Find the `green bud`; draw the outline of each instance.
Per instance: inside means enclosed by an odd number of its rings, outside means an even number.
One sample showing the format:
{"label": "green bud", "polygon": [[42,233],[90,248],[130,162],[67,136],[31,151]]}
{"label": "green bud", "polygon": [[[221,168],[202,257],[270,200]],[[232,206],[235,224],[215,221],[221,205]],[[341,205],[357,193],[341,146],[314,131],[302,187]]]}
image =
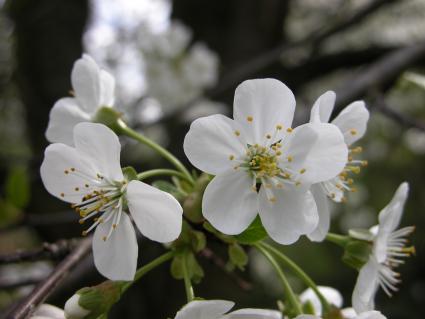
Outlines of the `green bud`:
{"label": "green bud", "polygon": [[108,280],[96,286],[83,288],[77,291],[77,293],[68,300],[65,305],[65,315],[67,319],[97,319],[107,314],[112,306],[120,299],[123,285],[124,282],[118,281],[110,281]]}
{"label": "green bud", "polygon": [[119,112],[115,109],[111,107],[104,106],[104,107],[99,108],[99,110],[97,111],[93,120],[94,122],[103,124],[107,126],[111,129],[117,134],[120,134],[122,128],[126,126],[126,125],[122,119],[122,113]]}
{"label": "green bud", "polygon": [[202,215],[202,199],[205,189],[212,178],[206,174],[202,174],[196,181],[193,191],[189,194],[183,203],[184,214],[186,218],[188,218],[191,222],[198,223],[202,222],[204,219]]}
{"label": "green bud", "polygon": [[228,252],[229,258],[232,264],[233,264],[238,268],[243,271],[248,262],[248,257],[246,253],[242,247],[239,244],[235,243],[228,246]]}
{"label": "green bud", "polygon": [[205,248],[206,244],[206,238],[204,233],[197,231],[191,230],[189,233],[192,248],[194,252],[199,252]]}

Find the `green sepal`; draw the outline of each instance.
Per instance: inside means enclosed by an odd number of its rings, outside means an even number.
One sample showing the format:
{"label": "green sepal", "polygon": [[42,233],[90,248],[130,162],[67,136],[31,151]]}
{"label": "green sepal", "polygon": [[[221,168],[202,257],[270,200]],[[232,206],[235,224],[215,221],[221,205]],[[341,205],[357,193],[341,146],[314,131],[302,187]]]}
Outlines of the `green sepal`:
{"label": "green sepal", "polygon": [[311,301],[309,300],[307,300],[302,306],[303,312],[304,314],[308,314],[315,315],[315,310],[313,305]]}
{"label": "green sepal", "polygon": [[343,262],[352,267],[359,270],[366,264],[372,251],[372,246],[370,242],[355,240],[350,240],[345,246],[344,250],[344,254],[342,258]]}
{"label": "green sepal", "polygon": [[257,216],[247,229],[245,231],[238,235],[234,236],[239,243],[244,244],[253,244],[260,241],[264,240],[267,236],[267,233],[265,229],[262,224],[261,220],[259,216]]}
{"label": "green sepal", "polygon": [[176,186],[171,183],[167,181],[162,180],[159,180],[155,181],[151,184],[152,186],[157,188],[172,195],[174,197],[179,201],[181,201],[185,198],[185,194],[179,190]]}
{"label": "green sepal", "polygon": [[122,168],[123,176],[124,174],[125,179],[129,182],[133,180],[138,180],[137,176],[137,172],[136,171],[133,167],[129,166]]}
{"label": "green sepal", "polygon": [[[199,178],[197,179],[193,188],[190,192],[183,203],[184,216],[192,222],[197,223],[201,223],[204,219],[202,212],[202,200],[205,189],[209,183],[211,179],[210,175],[205,174],[201,174]],[[185,181],[181,181],[182,184]]]}
{"label": "green sepal", "polygon": [[109,311],[112,306],[119,301],[122,292],[122,288],[125,282],[119,281],[112,281],[108,280],[96,286],[83,288],[77,291],[77,293],[79,296],[78,304],[83,308],[91,312],[83,318],[85,319],[95,319],[104,318]]}
{"label": "green sepal", "polygon": [[230,262],[238,268],[243,271],[248,262],[248,256],[245,251],[239,244],[235,243],[228,246],[228,253]]}
{"label": "green sepal", "polygon": [[199,231],[197,231],[191,230],[189,233],[190,240],[193,251],[197,253],[198,252],[202,251],[206,246],[206,238],[205,234]]}
{"label": "green sepal", "polygon": [[106,106],[102,106],[104,107],[99,108],[94,117],[93,122],[99,123],[103,124],[107,126],[117,134],[121,134],[122,128],[126,126],[126,125],[122,119],[122,113],[111,107]]}
{"label": "green sepal", "polygon": [[187,251],[183,254],[177,255],[173,260],[170,268],[171,274],[174,278],[179,280],[184,278],[183,271],[183,263],[186,260],[187,269],[189,277],[193,283],[199,283],[204,276],[204,272],[202,268],[198,262],[194,254],[191,251]]}

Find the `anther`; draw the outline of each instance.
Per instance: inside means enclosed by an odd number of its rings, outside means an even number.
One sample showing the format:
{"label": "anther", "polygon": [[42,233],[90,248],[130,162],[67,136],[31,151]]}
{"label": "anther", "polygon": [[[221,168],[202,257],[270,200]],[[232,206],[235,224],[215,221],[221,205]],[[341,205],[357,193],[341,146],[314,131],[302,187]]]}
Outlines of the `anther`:
{"label": "anther", "polygon": [[118,224],[114,224],[112,225],[113,229],[116,229],[117,225]]}
{"label": "anther", "polygon": [[293,158],[292,156],[288,156],[287,158],[288,162],[292,162]]}
{"label": "anther", "polygon": [[77,187],[76,186],[74,190],[76,191],[79,191],[79,188]]}
{"label": "anther", "polygon": [[247,120],[248,122],[252,122],[253,121],[253,117],[251,116],[247,116]]}
{"label": "anther", "polygon": [[87,236],[87,231],[82,231],[82,236]]}
{"label": "anther", "polygon": [[234,160],[235,156],[234,155],[230,155],[229,158],[229,160]]}
{"label": "anther", "polygon": [[287,128],[286,132],[287,131],[289,133],[290,133],[294,130],[291,128]]}
{"label": "anther", "polygon": [[69,171],[68,170],[64,170],[64,174],[69,174]]}
{"label": "anther", "polygon": [[73,172],[75,171],[75,168],[74,169],[73,167],[69,169]]}
{"label": "anther", "polygon": [[102,238],[103,241],[106,241],[107,239],[106,235],[105,237],[104,235]]}
{"label": "anther", "polygon": [[63,197],[66,195],[63,193],[61,193],[60,196]]}
{"label": "anther", "polygon": [[89,188],[89,185],[87,184],[84,185],[86,186],[84,187]]}
{"label": "anther", "polygon": [[354,136],[355,135],[357,134],[357,130],[355,129],[351,129],[350,132],[350,134]]}
{"label": "anther", "polygon": [[277,201],[276,198],[277,197],[273,197],[269,198],[269,201],[273,203],[275,203]]}
{"label": "anther", "polygon": [[267,139],[271,139],[271,135],[269,134],[267,134],[266,137]]}
{"label": "anther", "polygon": [[236,136],[240,136],[240,131],[236,130],[235,129],[234,133]]}
{"label": "anther", "polygon": [[276,126],[277,131],[278,130],[282,130],[283,128],[283,126],[279,124],[277,125]]}
{"label": "anther", "polygon": [[304,174],[306,171],[306,169],[304,168],[299,171],[301,173],[299,174]]}

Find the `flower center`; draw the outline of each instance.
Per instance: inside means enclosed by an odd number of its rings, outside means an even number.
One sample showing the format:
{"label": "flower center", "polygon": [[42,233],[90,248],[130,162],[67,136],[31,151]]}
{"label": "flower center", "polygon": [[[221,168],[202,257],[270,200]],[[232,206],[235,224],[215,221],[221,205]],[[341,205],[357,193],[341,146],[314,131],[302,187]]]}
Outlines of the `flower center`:
{"label": "flower center", "polygon": [[278,149],[282,146],[277,146],[275,145],[269,148],[256,144],[254,145],[249,145],[247,149],[246,168],[252,173],[255,178],[260,179],[264,177],[268,178],[272,178],[281,174],[282,170],[279,168],[278,161],[279,156],[283,153]]}

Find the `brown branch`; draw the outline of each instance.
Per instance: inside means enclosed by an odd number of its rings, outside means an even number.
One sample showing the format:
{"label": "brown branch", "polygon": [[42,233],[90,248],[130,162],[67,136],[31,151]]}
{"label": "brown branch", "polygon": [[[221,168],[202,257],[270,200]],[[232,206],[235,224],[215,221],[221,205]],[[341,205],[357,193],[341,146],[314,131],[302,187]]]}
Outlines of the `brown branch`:
{"label": "brown branch", "polygon": [[425,133],[425,123],[416,119],[401,113],[389,106],[382,95],[380,95],[374,101],[371,108],[380,112],[393,120],[399,124],[405,127],[410,128],[415,128]]}
{"label": "brown branch", "polygon": [[0,264],[14,263],[19,262],[30,261],[47,260],[60,260],[72,251],[76,246],[78,241],[74,239],[72,240],[61,240],[54,243],[45,243],[39,248],[33,250],[25,251],[17,251],[13,253],[9,254],[4,254],[0,255]]}
{"label": "brown branch", "polygon": [[5,319],[24,319],[41,303],[46,299],[55,288],[80,261],[84,257],[89,253],[91,246],[91,237],[88,237],[81,240],[79,245],[61,262],[45,280],[38,284],[30,294],[19,302],[10,313],[6,315]]}
{"label": "brown branch", "polygon": [[398,49],[388,54],[367,68],[359,71],[357,75],[347,81],[341,88],[336,90],[337,100],[334,112],[337,113],[346,105],[356,99],[361,98],[369,92],[382,89],[394,82],[406,69],[424,58],[425,54],[425,41],[403,48]]}
{"label": "brown branch", "polygon": [[252,284],[240,277],[235,273],[227,269],[225,261],[214,253],[211,249],[207,248],[204,248],[200,253],[201,256],[213,262],[215,266],[222,270],[231,277],[242,290],[248,291],[252,289]]}

